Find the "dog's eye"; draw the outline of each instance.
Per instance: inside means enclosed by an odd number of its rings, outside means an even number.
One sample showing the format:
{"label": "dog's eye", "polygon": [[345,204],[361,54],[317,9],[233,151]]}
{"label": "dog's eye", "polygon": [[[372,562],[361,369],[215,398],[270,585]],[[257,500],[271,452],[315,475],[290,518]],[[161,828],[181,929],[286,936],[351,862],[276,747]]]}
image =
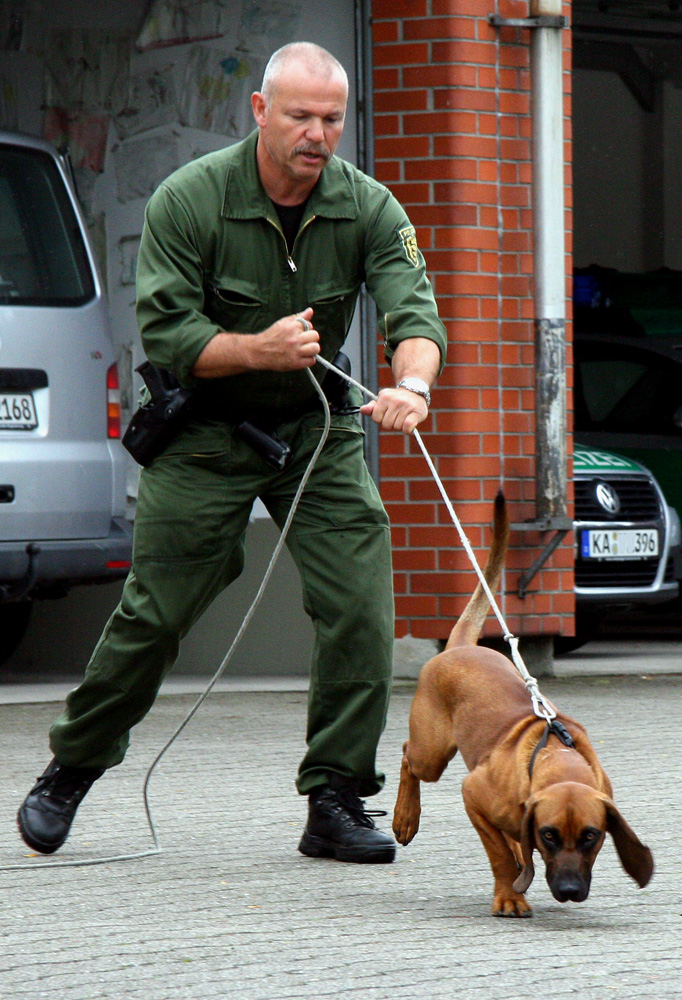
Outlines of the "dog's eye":
{"label": "dog's eye", "polygon": [[593,828],[588,828],[583,831],[581,838],[581,846],[588,847],[592,845],[600,836],[600,831]]}
{"label": "dog's eye", "polygon": [[547,845],[551,847],[557,847],[560,843],[560,838],[558,832],[552,828],[544,828],[540,830],[540,836]]}

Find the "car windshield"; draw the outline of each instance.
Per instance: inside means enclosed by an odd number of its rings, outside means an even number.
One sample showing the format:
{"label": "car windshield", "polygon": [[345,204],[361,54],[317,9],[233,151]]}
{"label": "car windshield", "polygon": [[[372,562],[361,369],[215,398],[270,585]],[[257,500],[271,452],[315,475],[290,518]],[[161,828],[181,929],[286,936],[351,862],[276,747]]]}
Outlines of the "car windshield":
{"label": "car windshield", "polygon": [[56,165],[47,153],[0,143],[0,304],[69,306],[83,304],[91,299],[95,292],[91,271],[76,216]]}
{"label": "car windshield", "polygon": [[654,355],[646,357],[642,351],[623,352],[619,357],[615,347],[599,350],[579,345],[576,351],[575,426],[577,431],[597,430],[655,435],[682,435],[682,382],[679,365]]}

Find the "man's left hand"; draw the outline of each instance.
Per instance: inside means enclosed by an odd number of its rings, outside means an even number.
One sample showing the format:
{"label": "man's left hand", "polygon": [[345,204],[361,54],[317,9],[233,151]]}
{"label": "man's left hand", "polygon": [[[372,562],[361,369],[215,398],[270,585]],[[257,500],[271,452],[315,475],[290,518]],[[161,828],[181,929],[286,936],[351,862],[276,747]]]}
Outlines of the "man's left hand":
{"label": "man's left hand", "polygon": [[425,420],[428,414],[428,408],[425,398],[407,389],[389,388],[380,390],[377,401],[373,400],[361,407],[360,411],[363,415],[371,416],[372,420],[380,425],[383,430],[392,431],[400,431],[406,434],[411,434],[419,424]]}

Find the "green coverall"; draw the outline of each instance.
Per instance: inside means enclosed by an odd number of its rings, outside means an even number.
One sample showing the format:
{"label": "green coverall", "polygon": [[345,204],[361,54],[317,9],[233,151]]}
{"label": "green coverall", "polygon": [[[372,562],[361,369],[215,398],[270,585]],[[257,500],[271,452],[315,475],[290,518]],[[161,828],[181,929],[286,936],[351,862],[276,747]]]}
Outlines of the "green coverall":
{"label": "green coverall", "polygon": [[[110,768],[124,759],[131,728],[144,717],[177,656],[180,640],[220,591],[238,576],[243,566],[244,537],[253,501],[259,496],[280,528],[324,425],[318,397],[306,372],[261,372],[201,381],[192,376],[193,365],[206,344],[221,330],[255,334],[282,317],[312,306],[323,357],[331,360],[343,344],[363,280],[383,315],[387,357],[407,336],[434,339],[445,358],[445,335],[410,221],[387,189],[336,156],[328,163],[310,197],[290,254],[274,209],[259,180],[255,154],[257,132],[246,140],[183,167],[162,184],[148,204],[138,263],[137,310],[144,349],[153,363],[172,370],[184,386],[194,386],[200,413],[141,475],[135,526],[133,564],[119,604],[108,623],[88,665],[83,682],[68,697],[65,711],[50,730],[51,748],[61,764]],[[306,752],[296,786],[303,795],[336,774],[357,779],[359,795],[372,795],[384,783],[375,766],[376,748],[385,722],[392,666],[393,600],[388,520],[363,458],[363,431],[356,415],[335,415],[330,435],[300,502],[287,542],[302,579],[304,606],[315,627]],[[235,424],[247,417],[275,432],[292,447],[292,459],[282,471],[275,470],[233,433]],[[326,372],[320,364],[312,372],[322,380]]]}

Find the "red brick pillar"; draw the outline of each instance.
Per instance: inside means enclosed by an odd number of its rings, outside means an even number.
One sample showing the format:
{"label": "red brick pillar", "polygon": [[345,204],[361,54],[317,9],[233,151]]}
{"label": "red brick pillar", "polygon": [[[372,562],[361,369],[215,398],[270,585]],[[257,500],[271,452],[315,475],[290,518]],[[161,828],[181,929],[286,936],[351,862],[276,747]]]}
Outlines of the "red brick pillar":
{"label": "red brick pillar", "polygon": [[[528,17],[528,3],[505,0],[373,0],[374,119],[376,176],[396,194],[413,221],[450,341],[448,363],[433,394],[432,413],[421,431],[480,563],[485,560],[494,495],[503,487],[514,523],[534,519],[534,377],[529,50],[529,30],[491,28],[486,14]],[[400,435],[381,434],[380,483],[393,528],[398,637],[444,638],[475,587],[476,577],[416,444]],[[573,561],[571,533],[534,579],[524,601],[517,596],[519,574],[531,565],[551,536],[515,532],[499,604],[514,634],[573,634]],[[567,164],[570,160],[570,59],[567,51],[565,69]],[[382,384],[392,384],[382,356],[380,366]],[[489,617],[488,632],[499,632],[496,621]]]}

